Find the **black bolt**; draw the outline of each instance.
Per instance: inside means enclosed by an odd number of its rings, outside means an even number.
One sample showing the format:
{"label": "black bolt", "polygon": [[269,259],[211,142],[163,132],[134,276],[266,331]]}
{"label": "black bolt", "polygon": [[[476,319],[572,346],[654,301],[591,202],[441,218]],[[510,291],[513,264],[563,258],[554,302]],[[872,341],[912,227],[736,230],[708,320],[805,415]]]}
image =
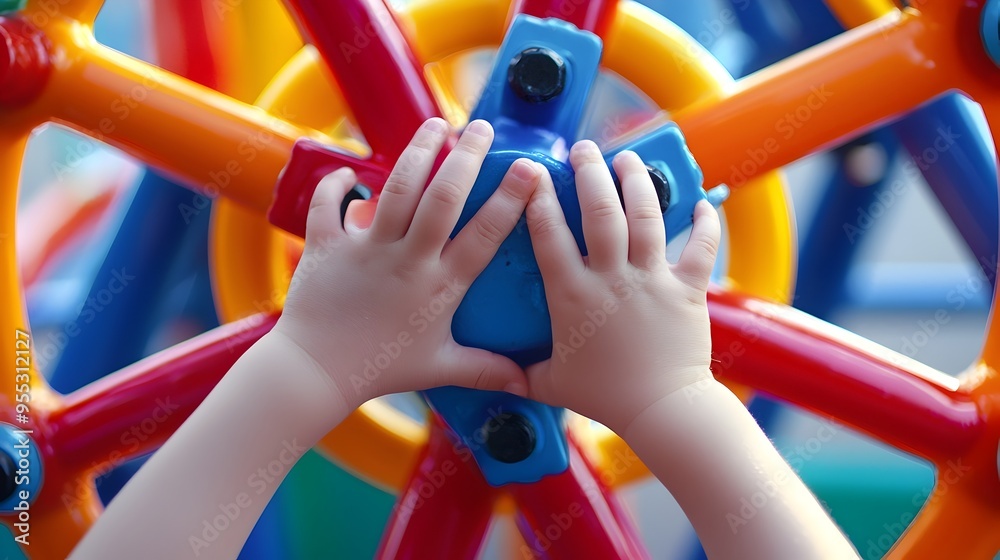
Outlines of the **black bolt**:
{"label": "black bolt", "polygon": [[485,438],[486,449],[490,456],[501,462],[510,464],[519,462],[528,458],[534,450],[536,445],[536,434],[533,426],[525,417],[518,414],[508,413],[502,413],[490,418],[481,429]]}
{"label": "black bolt", "polygon": [[566,72],[564,60],[555,52],[546,48],[529,48],[522,51],[511,60],[508,71],[508,82],[513,91],[522,99],[530,103],[541,103],[546,102],[557,96],[564,90]]}
{"label": "black bolt", "polygon": [[647,165],[646,167],[655,189],[660,206],[661,213],[665,213],[669,207],[670,199],[670,193],[669,182],[665,174],[655,167]]}
{"label": "black bolt", "polygon": [[[646,168],[654,187],[659,203],[661,213],[665,213],[669,207],[670,199],[670,193],[669,182],[665,174],[657,168],[647,164]],[[620,180],[616,179],[615,182],[619,197],[624,207],[624,202]]]}
{"label": "black bolt", "polygon": [[0,500],[3,500],[12,495],[17,486],[15,483],[15,477],[16,465],[14,460],[8,453],[0,451]]}

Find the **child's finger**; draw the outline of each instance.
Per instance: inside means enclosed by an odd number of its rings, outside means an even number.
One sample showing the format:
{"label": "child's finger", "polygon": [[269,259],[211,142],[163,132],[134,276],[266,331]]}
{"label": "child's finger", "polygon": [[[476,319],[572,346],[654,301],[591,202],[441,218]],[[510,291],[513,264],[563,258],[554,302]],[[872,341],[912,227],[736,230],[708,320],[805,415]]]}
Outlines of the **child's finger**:
{"label": "child's finger", "polygon": [[398,159],[380,194],[374,218],[369,229],[373,239],[380,241],[395,241],[402,238],[409,227],[431,170],[437,157],[448,137],[449,126],[443,119],[434,118],[428,120],[418,129],[413,138]]}
{"label": "child's finger", "polygon": [[541,173],[539,183],[527,205],[526,216],[533,249],[540,271],[547,286],[561,283],[566,278],[576,277],[585,270],[585,265],[576,242],[568,227],[561,207],[555,192],[551,177],[545,168],[539,164],[535,164]]}
{"label": "child's finger", "polygon": [[629,150],[616,155],[613,163],[621,184],[629,232],[628,237],[629,243],[628,247],[629,259],[633,265],[645,268],[652,262],[666,262],[666,236],[664,222],[657,195],[645,166],[637,154]]}
{"label": "child's finger", "polygon": [[528,384],[523,370],[514,362],[508,358],[482,349],[466,347],[454,343],[447,351],[449,355],[438,370],[441,376],[437,381],[436,386],[453,385],[475,389],[497,391],[504,391],[526,397],[528,390]]}
{"label": "child's finger", "polygon": [[513,163],[494,194],[488,199],[476,214],[446,247],[442,256],[449,270],[470,282],[481,273],[493,257],[501,244],[515,227],[539,181],[540,170],[528,159],[519,159]]}
{"label": "child's finger", "polygon": [[423,255],[439,254],[458,220],[468,195],[479,172],[493,139],[493,128],[485,121],[477,120],[468,125],[454,148],[447,157],[421,197],[407,235],[410,250]]}
{"label": "child's finger", "polygon": [[554,406],[560,406],[557,402],[557,398],[558,392],[552,376],[552,357],[550,359],[537,363],[531,365],[526,368],[526,374],[528,381],[529,390],[528,395],[531,399]]}
{"label": "child's finger", "polygon": [[306,237],[307,245],[315,244],[331,237],[335,237],[344,233],[343,225],[341,219],[341,207],[344,199],[356,183],[356,175],[352,169],[345,167],[337,170],[324,177],[319,183],[313,194],[307,216]]}
{"label": "child's finger", "polygon": [[678,261],[672,268],[674,273],[690,286],[699,289],[706,289],[716,258],[720,241],[721,229],[718,214],[711,204],[702,199],[695,207],[692,232],[689,239],[680,256]]}
{"label": "child's finger", "polygon": [[376,202],[372,200],[354,200],[348,205],[344,220],[344,229],[348,232],[357,232],[366,230],[370,228],[373,221],[376,210]]}
{"label": "child's finger", "polygon": [[570,159],[576,174],[576,184],[582,215],[582,225],[588,252],[589,265],[596,270],[608,270],[618,268],[626,263],[628,256],[628,229],[625,216],[610,173],[600,151],[593,142],[587,140],[576,143],[571,150]]}

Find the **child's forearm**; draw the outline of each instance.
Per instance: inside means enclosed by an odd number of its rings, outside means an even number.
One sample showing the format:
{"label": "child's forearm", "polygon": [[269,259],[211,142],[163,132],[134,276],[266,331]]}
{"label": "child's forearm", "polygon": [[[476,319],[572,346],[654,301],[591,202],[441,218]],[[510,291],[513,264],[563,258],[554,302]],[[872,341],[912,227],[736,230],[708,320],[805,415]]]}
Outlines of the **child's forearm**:
{"label": "child's forearm", "polygon": [[72,559],[193,558],[236,558],[266,504],[297,459],[351,411],[328,378],[315,369],[314,361],[280,332],[272,331],[245,353],[186,422],[179,429],[122,490],[72,554]]}
{"label": "child's forearm", "polygon": [[622,434],[638,455],[674,496],[689,518],[711,558],[777,559],[856,558],[857,554],[796,474],[778,453],[741,402],[725,387],[714,381],[707,382],[674,392],[641,413]]}

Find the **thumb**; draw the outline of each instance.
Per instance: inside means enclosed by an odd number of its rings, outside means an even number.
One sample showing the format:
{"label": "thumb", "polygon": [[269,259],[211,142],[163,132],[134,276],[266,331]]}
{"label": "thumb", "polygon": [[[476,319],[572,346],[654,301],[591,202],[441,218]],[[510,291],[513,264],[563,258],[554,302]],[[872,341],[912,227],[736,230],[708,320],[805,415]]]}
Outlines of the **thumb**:
{"label": "thumb", "polygon": [[344,227],[346,231],[351,232],[366,230],[370,227],[375,214],[376,202],[369,200],[352,200],[348,206],[344,220]]}
{"label": "thumb", "polygon": [[343,232],[340,209],[346,195],[353,187],[356,182],[356,175],[352,169],[345,167],[337,170],[325,176],[318,184],[312,196],[307,217],[306,230],[306,242],[308,246],[323,242],[327,238],[340,236]]}
{"label": "thumb", "polygon": [[474,389],[509,392],[521,396],[528,396],[528,383],[523,370],[515,362],[503,356],[486,350],[466,347],[455,344],[454,356],[443,367],[441,373],[443,377],[439,385],[455,385]]}
{"label": "thumb", "polygon": [[720,223],[717,211],[706,201],[702,200],[697,203],[694,211],[693,226],[689,239],[673,269],[674,273],[682,277],[689,286],[703,290],[707,288],[710,276],[715,263],[720,241]]}
{"label": "thumb", "polygon": [[557,392],[554,389],[553,376],[550,359],[530,365],[526,370],[529,390],[529,397],[534,400],[554,406],[562,406],[557,404],[558,398]]}

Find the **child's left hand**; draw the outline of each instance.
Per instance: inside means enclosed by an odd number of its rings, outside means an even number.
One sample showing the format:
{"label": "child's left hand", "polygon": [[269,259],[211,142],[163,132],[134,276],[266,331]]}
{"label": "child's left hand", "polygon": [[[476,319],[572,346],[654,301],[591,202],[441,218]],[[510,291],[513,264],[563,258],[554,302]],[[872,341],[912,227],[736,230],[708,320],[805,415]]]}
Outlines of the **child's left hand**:
{"label": "child's left hand", "polygon": [[521,368],[504,356],[458,345],[451,336],[452,317],[469,286],[490,261],[504,239],[515,226],[540,178],[540,165],[523,159],[515,162],[492,197],[453,240],[448,240],[493,139],[492,127],[484,121],[472,121],[424,191],[431,168],[448,135],[449,127],[442,119],[432,119],[423,124],[401,156],[384,187],[369,227],[360,216],[366,208],[363,203],[353,202],[342,225],[340,217],[341,202],[357,180],[351,170],[344,168],[326,177],[315,191],[308,216],[305,250],[294,274],[282,316],[273,331],[295,342],[315,363],[317,371],[331,381],[351,408],[384,394],[453,385],[526,394],[527,381]]}

